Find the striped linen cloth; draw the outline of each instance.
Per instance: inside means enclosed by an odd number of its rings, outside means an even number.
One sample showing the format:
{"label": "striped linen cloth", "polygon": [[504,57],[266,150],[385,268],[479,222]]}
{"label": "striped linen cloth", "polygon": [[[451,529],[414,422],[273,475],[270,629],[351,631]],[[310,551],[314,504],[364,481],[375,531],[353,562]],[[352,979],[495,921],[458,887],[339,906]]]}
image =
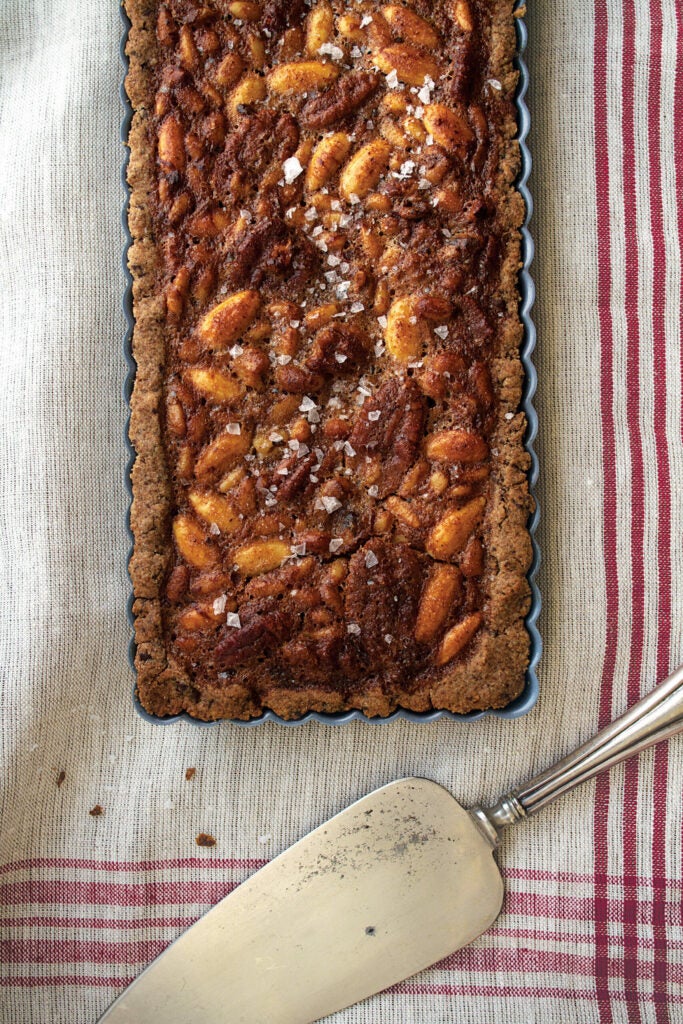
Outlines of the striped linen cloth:
{"label": "striped linen cloth", "polygon": [[[578,0],[529,6],[536,258],[542,526],[543,656],[540,703],[524,720],[454,724],[236,729],[149,726],[133,712],[126,655],[128,641],[122,379],[121,275],[118,13],[115,1],[4,0],[0,8],[0,238],[2,385],[0,389],[0,557],[2,701],[0,875],[0,1020],[5,1024],[89,1024],[139,971],[199,915],[272,856],[355,798],[403,774],[428,775],[468,802],[486,801],[554,761],[648,690],[683,658],[683,449],[681,443],[681,235],[683,223],[683,10],[679,0]],[[422,974],[335,1017],[340,1023],[447,1022],[486,1024],[683,1021],[682,818],[683,740],[675,739],[582,788],[506,836],[500,854],[508,890],[503,914],[486,936]],[[216,837],[211,849],[195,845],[202,831]]]}

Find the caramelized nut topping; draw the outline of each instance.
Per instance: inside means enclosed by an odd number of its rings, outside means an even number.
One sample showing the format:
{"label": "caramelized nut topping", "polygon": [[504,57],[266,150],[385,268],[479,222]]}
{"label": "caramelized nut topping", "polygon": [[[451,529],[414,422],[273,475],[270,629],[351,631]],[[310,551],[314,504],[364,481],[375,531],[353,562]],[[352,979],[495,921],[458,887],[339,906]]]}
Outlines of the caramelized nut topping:
{"label": "caramelized nut topping", "polygon": [[[153,1],[147,121],[154,181],[149,234],[157,253],[164,355],[160,419],[171,494],[173,549],[160,585],[161,629],[175,698],[203,717],[217,717],[228,704],[245,718],[270,705],[291,717],[311,706],[336,710],[354,705],[382,715],[401,705],[423,710],[436,700],[461,711],[479,705],[466,674],[468,658],[483,666],[499,631],[495,574],[502,561],[500,495],[521,463],[520,426],[506,410],[518,401],[516,293],[513,283],[521,208],[509,185],[517,169],[512,116],[511,19],[497,0],[367,4],[353,13],[341,0],[238,0],[202,6],[194,0]],[[500,703],[510,696],[501,682],[488,699]]]}

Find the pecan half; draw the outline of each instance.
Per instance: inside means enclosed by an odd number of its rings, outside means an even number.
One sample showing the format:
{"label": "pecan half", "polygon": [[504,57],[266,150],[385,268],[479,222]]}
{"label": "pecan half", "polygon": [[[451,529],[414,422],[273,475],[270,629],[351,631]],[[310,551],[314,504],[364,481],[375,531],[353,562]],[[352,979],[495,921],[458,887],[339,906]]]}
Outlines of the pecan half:
{"label": "pecan half", "polygon": [[307,127],[314,129],[326,128],[351,114],[369,98],[377,89],[381,80],[380,76],[371,72],[359,71],[345,75],[323,93],[307,101],[301,112],[302,123]]}
{"label": "pecan half", "polygon": [[216,664],[220,668],[228,668],[243,664],[259,656],[268,648],[277,645],[290,633],[294,623],[292,614],[276,608],[273,602],[258,602],[251,606],[243,606],[240,610],[241,628],[225,627],[215,649]]}
{"label": "pecan half", "polygon": [[305,360],[305,365],[312,371],[329,374],[353,372],[367,360],[370,341],[365,331],[350,324],[342,323],[332,323],[320,330],[315,337],[311,350]]}
{"label": "pecan half", "polygon": [[425,401],[417,384],[411,379],[402,380],[395,376],[381,386],[374,396],[366,401],[355,423],[349,442],[359,455],[379,458],[380,464],[377,496],[381,499],[397,491],[404,475],[418,456],[426,417]]}

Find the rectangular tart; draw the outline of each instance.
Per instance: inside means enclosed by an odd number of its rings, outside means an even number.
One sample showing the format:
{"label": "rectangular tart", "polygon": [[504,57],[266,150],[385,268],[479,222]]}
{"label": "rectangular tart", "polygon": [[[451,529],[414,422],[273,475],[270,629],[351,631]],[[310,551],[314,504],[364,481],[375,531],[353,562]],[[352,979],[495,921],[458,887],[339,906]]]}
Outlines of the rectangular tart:
{"label": "rectangular tart", "polygon": [[518,277],[523,201],[513,185],[519,164],[515,112],[513,0],[405,0],[399,3],[329,0],[124,0],[131,22],[127,89],[135,112],[129,136],[130,225],[137,371],[132,401],[134,551],[132,561],[139,701],[153,715],[248,719],[271,709],[284,718],[350,709],[384,717],[397,708],[462,712],[507,705],[523,688],[530,644],[523,620],[529,606],[528,457],[523,445]]}

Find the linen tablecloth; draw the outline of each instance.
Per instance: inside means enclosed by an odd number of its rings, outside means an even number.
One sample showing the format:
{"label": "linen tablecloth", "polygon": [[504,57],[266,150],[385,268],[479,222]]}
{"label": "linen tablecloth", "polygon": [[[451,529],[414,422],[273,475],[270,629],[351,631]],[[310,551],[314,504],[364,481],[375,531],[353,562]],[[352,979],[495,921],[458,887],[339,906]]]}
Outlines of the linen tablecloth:
{"label": "linen tablecloth", "polygon": [[[586,0],[529,6],[534,214],[538,389],[544,658],[538,706],[524,720],[454,723],[240,728],[152,727],[133,711],[127,653],[127,557],[121,293],[119,15],[115,0],[5,0],[0,6],[0,185],[1,505],[2,825],[0,836],[0,1018],[4,1024],[89,1024],[142,968],[211,904],[305,832],[374,787],[411,772],[438,780],[466,802],[486,801],[549,764],[647,691],[683,658],[683,451],[681,445],[681,233],[683,229],[683,14],[679,0]],[[505,837],[500,856],[508,889],[503,914],[488,934],[430,970],[334,1017],[338,1022],[651,1022],[683,1021],[682,823],[683,739],[676,739],[573,794]],[[195,845],[202,831],[216,837],[212,849]]]}

